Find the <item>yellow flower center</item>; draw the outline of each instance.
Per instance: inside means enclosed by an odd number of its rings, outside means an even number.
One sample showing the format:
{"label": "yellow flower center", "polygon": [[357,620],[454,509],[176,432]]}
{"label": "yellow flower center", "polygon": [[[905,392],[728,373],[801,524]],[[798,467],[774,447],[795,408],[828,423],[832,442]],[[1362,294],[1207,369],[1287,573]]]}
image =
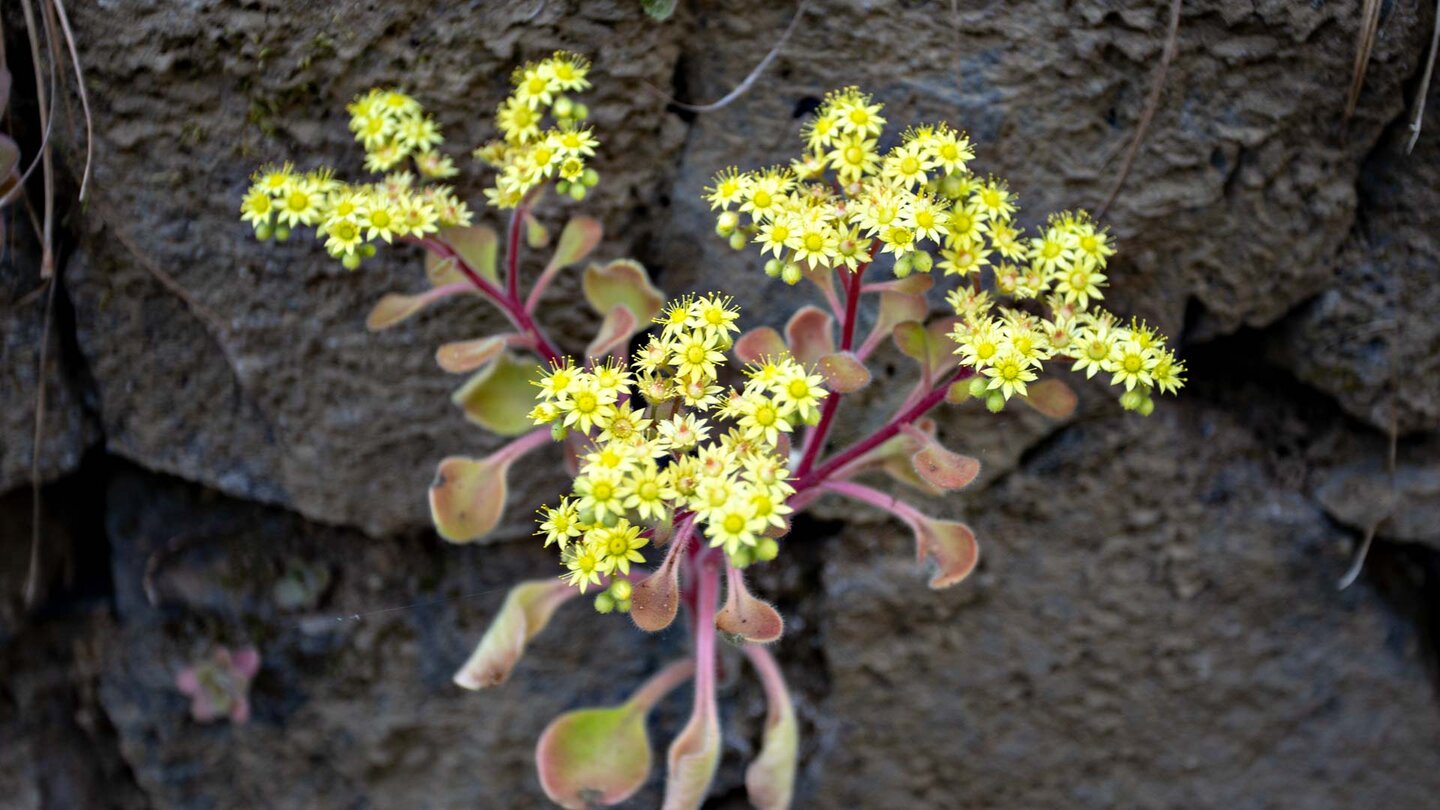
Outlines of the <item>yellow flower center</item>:
{"label": "yellow flower center", "polygon": [[703,347],[697,345],[689,347],[686,351],[685,358],[687,362],[693,365],[700,365],[705,359],[706,353]]}
{"label": "yellow flower center", "polygon": [[575,404],[575,410],[582,413],[590,413],[596,410],[598,403],[597,399],[592,393],[582,393],[576,397]]}
{"label": "yellow flower center", "polygon": [[643,500],[652,501],[658,499],[660,492],[659,487],[654,481],[648,481],[641,484],[637,492]]}
{"label": "yellow flower center", "polygon": [[807,250],[813,252],[819,251],[824,245],[824,240],[823,236],[817,233],[810,233],[804,239],[804,245]]}
{"label": "yellow flower center", "polygon": [[947,143],[942,145],[939,151],[942,158],[948,161],[953,161],[957,159],[959,155],[959,151],[956,145]]}
{"label": "yellow flower center", "polygon": [[603,502],[611,499],[614,493],[613,485],[607,482],[602,481],[594,484],[591,493],[594,500]]}
{"label": "yellow flower center", "polygon": [[762,209],[767,208],[773,203],[773,196],[767,191],[763,189],[759,189],[752,195],[752,201],[755,207]]}
{"label": "yellow flower center", "polygon": [[860,147],[852,145],[843,150],[843,158],[846,163],[853,165],[858,165],[863,161],[864,153]]}
{"label": "yellow flower center", "polygon": [[774,408],[768,405],[764,405],[757,409],[754,417],[757,424],[766,427],[773,425],[776,420],[776,414]]}
{"label": "yellow flower center", "polygon": [[370,212],[369,220],[372,226],[378,228],[386,228],[391,224],[392,219],[389,213],[383,209],[377,209]]}
{"label": "yellow flower center", "polygon": [[899,166],[901,174],[908,176],[918,173],[920,169],[920,162],[913,156],[906,156],[900,162]]}
{"label": "yellow flower center", "polygon": [[622,535],[612,535],[607,544],[607,550],[610,556],[624,556],[629,549],[629,544],[626,538]]}
{"label": "yellow flower center", "polygon": [[734,513],[730,513],[724,519],[722,523],[723,529],[728,533],[733,534],[737,534],[743,530],[745,526],[745,521],[743,517]]}
{"label": "yellow flower center", "polygon": [[299,190],[295,190],[290,193],[286,200],[287,205],[291,210],[300,211],[308,208],[310,201],[309,195],[304,192]]}
{"label": "yellow flower center", "polygon": [[797,379],[791,381],[788,385],[787,389],[790,396],[797,399],[807,397],[809,393],[809,386],[807,382],[803,380]]}
{"label": "yellow flower center", "polygon": [[1124,358],[1123,367],[1127,373],[1135,373],[1141,370],[1143,364],[1143,360],[1139,355],[1133,354],[1129,354]]}

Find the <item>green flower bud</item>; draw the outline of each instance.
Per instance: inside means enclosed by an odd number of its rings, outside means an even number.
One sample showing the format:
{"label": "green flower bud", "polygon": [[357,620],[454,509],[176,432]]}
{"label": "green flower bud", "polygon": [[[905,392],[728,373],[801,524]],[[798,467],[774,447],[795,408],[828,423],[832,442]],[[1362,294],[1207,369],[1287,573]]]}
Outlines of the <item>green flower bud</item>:
{"label": "green flower bud", "polygon": [[963,183],[959,175],[955,174],[948,174],[940,181],[939,188],[941,194],[947,198],[953,200],[959,199],[963,191]]}
{"label": "green flower bud", "polygon": [[739,223],[739,214],[733,211],[723,211],[717,219],[716,232],[720,237],[728,237],[734,232]]}
{"label": "green flower bud", "polygon": [[772,258],[765,263],[764,270],[767,276],[774,278],[779,278],[784,267],[784,263],[780,259]]}
{"label": "green flower bud", "polygon": [[748,241],[745,235],[737,231],[730,235],[729,240],[730,247],[736,251],[743,250]]}
{"label": "green flower bud", "polygon": [[580,183],[575,183],[570,185],[568,192],[570,197],[576,201],[580,201],[584,199],[588,190],[586,186]]}
{"label": "green flower bud", "polygon": [[1004,409],[1006,401],[1002,393],[997,390],[989,393],[986,399],[986,406],[992,413],[998,413]]}
{"label": "green flower bud", "polygon": [[914,270],[921,273],[929,273],[933,267],[933,257],[928,252],[922,251],[918,251],[910,256]]}
{"label": "green flower bud", "polygon": [[589,114],[588,106],[582,103],[574,103],[572,114],[572,117],[577,120],[584,120],[588,118]]}
{"label": "green flower bud", "polygon": [[568,194],[571,185],[570,181],[563,179],[557,181],[556,186],[556,190],[558,194]]}
{"label": "green flower bud", "polygon": [[767,562],[776,558],[779,552],[779,543],[773,538],[766,537],[760,539],[754,550],[754,556],[757,561]]}
{"label": "green flower bud", "polygon": [[361,257],[352,252],[344,255],[341,259],[341,263],[344,268],[348,270],[356,270],[361,264]]}
{"label": "green flower bud", "polygon": [[970,380],[969,387],[970,396],[978,398],[985,396],[988,387],[988,383],[987,379],[978,376]]}
{"label": "green flower bud", "polygon": [[618,601],[624,602],[629,600],[633,591],[633,586],[628,580],[621,578],[613,581],[608,589],[610,594]]}
{"label": "green flower bud", "polygon": [[565,119],[573,116],[575,109],[575,103],[569,98],[565,96],[561,96],[554,101],[552,108],[552,114],[558,119]]}
{"label": "green flower bud", "polygon": [[738,568],[744,568],[749,566],[753,561],[753,557],[750,549],[746,547],[742,546],[728,556],[732,566]]}
{"label": "green flower bud", "polygon": [[255,228],[255,233],[258,240],[263,241],[269,240],[274,234],[274,228],[268,223],[260,223]]}
{"label": "green flower bud", "polygon": [[594,187],[601,180],[597,170],[587,167],[582,174],[580,181],[587,187]]}
{"label": "green flower bud", "polygon": [[374,244],[367,243],[360,246],[359,250],[362,258],[373,258],[376,254],[377,250]]}
{"label": "green flower bud", "polygon": [[913,263],[912,254],[907,254],[896,259],[893,270],[894,274],[897,278],[904,278],[911,274],[914,268]]}
{"label": "green flower bud", "polygon": [[625,600],[616,600],[616,609],[622,613],[629,613],[631,609],[631,600],[625,598]]}
{"label": "green flower bud", "polygon": [[557,422],[551,425],[552,439],[557,442],[563,441],[567,438],[569,431],[569,427],[561,423]]}
{"label": "green flower bud", "polygon": [[1127,410],[1138,410],[1147,396],[1138,389],[1127,390],[1120,398],[1119,402],[1122,407]]}
{"label": "green flower bud", "polygon": [[277,242],[283,242],[287,241],[291,234],[291,230],[289,227],[281,225],[276,227],[274,230],[274,237]]}
{"label": "green flower bud", "polygon": [[781,277],[788,285],[796,285],[803,277],[801,268],[797,265],[793,263],[786,263],[782,270]]}
{"label": "green flower bud", "polygon": [[1155,406],[1153,398],[1147,396],[1143,400],[1137,410],[1143,416],[1147,416],[1147,417],[1153,413]]}
{"label": "green flower bud", "polygon": [[616,600],[607,592],[603,591],[596,595],[594,602],[594,606],[596,611],[602,614],[607,614],[612,612],[616,606]]}

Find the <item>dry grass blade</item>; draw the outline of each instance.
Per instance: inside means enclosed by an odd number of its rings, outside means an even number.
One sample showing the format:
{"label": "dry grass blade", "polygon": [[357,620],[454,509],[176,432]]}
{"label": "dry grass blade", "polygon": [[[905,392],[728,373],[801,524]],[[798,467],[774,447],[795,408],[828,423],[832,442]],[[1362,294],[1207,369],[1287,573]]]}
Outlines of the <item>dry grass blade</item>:
{"label": "dry grass blade", "polygon": [[1413,120],[1410,126],[1411,135],[1406,148],[1407,155],[1412,152],[1420,136],[1427,95],[1440,49],[1440,0],[1437,1],[1430,48],[1426,67],[1416,93],[1415,99],[1412,105],[1415,109]]}
{"label": "dry grass blade", "polygon": [[1345,121],[1351,118],[1356,110],[1377,35],[1383,0],[1364,0],[1360,20],[1352,79],[1344,116]]}
{"label": "dry grass blade", "polygon": [[46,407],[45,384],[47,378],[49,338],[58,279],[54,277],[48,281],[49,288],[46,299],[39,350],[36,399],[33,432],[30,476],[32,492],[32,506],[31,545],[24,591],[24,604],[28,610],[36,604],[39,593],[41,532],[41,504],[40,463],[43,435],[44,416]]}
{"label": "dry grass blade", "polygon": [[767,68],[779,54],[788,40],[797,28],[800,20],[805,14],[809,0],[801,0],[791,21],[777,42],[766,55],[739,84],[722,98],[712,103],[703,105],[692,105],[678,100],[651,86],[655,91],[666,98],[669,103],[685,111],[696,113],[713,112],[726,106],[750,89]]}
{"label": "dry grass blade", "polygon": [[1172,0],[1170,11],[1166,41],[1159,64],[1152,80],[1152,84],[1133,137],[1128,147],[1119,172],[1109,193],[1096,212],[1096,219],[1102,218],[1117,198],[1132,168],[1154,115],[1158,108],[1170,66],[1178,50],[1178,31],[1181,13],[1182,0]]}
{"label": "dry grass blade", "polygon": [[83,202],[86,197],[91,170],[93,155],[93,122],[82,68],[79,58],[74,36],[68,19],[63,0],[52,0],[52,7],[58,18],[75,72],[78,92],[85,118],[86,132],[86,159],[78,195],[78,199]]}

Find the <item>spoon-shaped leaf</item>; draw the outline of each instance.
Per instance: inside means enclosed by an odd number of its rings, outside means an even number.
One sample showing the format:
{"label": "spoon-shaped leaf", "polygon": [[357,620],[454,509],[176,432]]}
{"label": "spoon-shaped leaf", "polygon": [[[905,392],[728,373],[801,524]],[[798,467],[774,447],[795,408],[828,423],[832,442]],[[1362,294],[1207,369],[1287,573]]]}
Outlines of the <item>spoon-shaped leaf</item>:
{"label": "spoon-shaped leaf", "polygon": [[552,257],[541,274],[532,287],[526,299],[526,308],[529,312],[534,310],[544,292],[559,271],[580,261],[590,254],[600,241],[603,231],[601,224],[595,219],[585,216],[577,216],[568,221],[562,230]]}
{"label": "spoon-shaped leaf", "polygon": [[757,810],[786,810],[791,804],[798,756],[798,726],[792,702],[779,668],[771,654],[764,647],[746,646],[744,650],[761,677],[767,700],[767,715],[760,753],[746,770],[745,780],[748,797]]}
{"label": "spoon-shaped leaf", "polygon": [[835,352],[833,332],[833,319],[830,314],[812,305],[807,305],[798,310],[791,318],[785,328],[786,339],[792,353],[796,359],[808,366],[818,363],[821,358]]}
{"label": "spoon-shaped leaf", "polygon": [[527,643],[546,626],[557,608],[579,593],[559,578],[524,582],[514,586],[471,656],[453,678],[456,684],[466,689],[477,690],[504,683],[523,653]]}
{"label": "spoon-shaped leaf", "polygon": [[[494,230],[484,225],[446,228],[438,236],[439,241],[446,243],[455,253],[481,276],[493,283],[497,283],[498,236]],[[425,258],[426,275],[434,286],[466,281],[465,277],[458,268],[455,259],[438,255],[432,251],[427,251]]]}
{"label": "spoon-shaped leaf", "polygon": [[375,305],[367,317],[366,324],[368,330],[374,332],[385,330],[406,320],[436,301],[471,290],[465,283],[455,283],[442,286],[417,294],[387,293]]}
{"label": "spoon-shaped leaf", "polygon": [[928,433],[911,425],[903,430],[920,443],[919,449],[910,456],[912,467],[919,476],[934,487],[944,490],[955,490],[965,487],[975,479],[980,469],[980,462],[975,458],[953,452],[941,445],[933,433]]}
{"label": "spoon-shaped leaf", "polygon": [[618,304],[612,308],[603,321],[598,332],[586,349],[586,356],[593,358],[603,357],[618,349],[622,349],[640,325],[628,306],[624,304]]}
{"label": "spoon-shaped leaf", "polygon": [[580,709],[563,714],[549,724],[537,744],[536,761],[542,786],[549,798],[564,808],[579,810],[616,804],[631,796],[646,782],[651,766],[652,754],[646,726],[646,716],[655,703],[692,674],[693,666],[688,660],[672,664],[653,677],[627,702],[616,707]]}
{"label": "spoon-shaped leaf", "polygon": [[662,564],[647,578],[632,588],[630,616],[636,625],[647,632],[657,632],[668,627],[676,617],[681,594],[679,579],[680,550],[687,544],[690,524],[683,524],[677,537],[672,539]]}
{"label": "spoon-shaped leaf", "polygon": [[483,367],[496,358],[507,344],[507,337],[497,335],[477,339],[447,343],[437,348],[436,357],[438,365],[444,370],[451,373],[465,373],[472,372]]}
{"label": "spoon-shaped leaf", "polygon": [[769,643],[779,639],[783,633],[784,623],[780,614],[771,604],[754,596],[749,592],[740,569],[729,567],[727,571],[728,586],[725,604],[716,615],[716,627],[724,633],[755,643]]}
{"label": "spoon-shaped leaf", "polygon": [[508,470],[513,461],[550,440],[548,429],[540,429],[510,443],[498,451],[482,459],[455,456],[444,459],[439,465],[429,491],[429,500],[433,521],[439,534],[448,541],[462,543],[480,538],[492,531],[499,521],[506,504]]}
{"label": "spoon-shaped leaf", "polygon": [[1076,393],[1064,382],[1058,379],[1050,378],[1030,384],[1023,400],[1038,412],[1052,419],[1061,420],[1068,418],[1075,410],[1078,400]]}
{"label": "spoon-shaped leaf", "polygon": [[841,394],[853,393],[865,387],[871,380],[871,374],[867,367],[851,352],[838,352],[821,357],[817,366],[820,374],[824,376],[827,390]]}
{"label": "spoon-shaped leaf", "polygon": [[737,359],[744,363],[757,363],[766,358],[778,358],[786,354],[788,350],[784,340],[773,327],[760,327],[746,332],[735,341],[733,351]]}
{"label": "spoon-shaped leaf", "polygon": [[917,542],[917,559],[922,563],[929,559],[934,561],[935,571],[928,584],[933,589],[943,589],[958,583],[967,577],[974,569],[978,561],[979,551],[976,539],[971,529],[963,523],[941,520],[918,514],[912,523]]}
{"label": "spoon-shaped leaf", "polygon": [[643,265],[631,260],[620,259],[602,266],[593,264],[586,269],[582,278],[582,286],[585,297],[595,310],[603,315],[619,304],[626,305],[641,323],[649,323],[663,308],[664,299],[662,293],[653,285]]}
{"label": "spoon-shaped leaf", "polygon": [[534,389],[530,382],[538,378],[539,368],[532,363],[521,362],[508,352],[502,352],[495,360],[474,375],[452,395],[452,401],[463,409],[469,420],[490,431],[505,436],[514,436],[533,428],[529,413],[534,404]]}

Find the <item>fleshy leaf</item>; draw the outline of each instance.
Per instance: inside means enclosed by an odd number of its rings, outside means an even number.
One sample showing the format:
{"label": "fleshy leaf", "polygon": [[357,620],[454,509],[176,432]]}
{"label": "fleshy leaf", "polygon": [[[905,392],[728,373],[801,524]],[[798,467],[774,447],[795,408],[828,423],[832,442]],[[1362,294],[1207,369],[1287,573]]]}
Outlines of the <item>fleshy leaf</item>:
{"label": "fleshy leaf", "polygon": [[[438,238],[447,244],[472,268],[482,277],[493,283],[498,283],[497,269],[498,237],[494,230],[484,225],[446,228],[439,233]],[[424,261],[427,275],[434,286],[465,281],[465,277],[458,269],[453,259],[443,258],[428,250]]]}
{"label": "fleshy leaf", "polygon": [[833,332],[833,319],[831,315],[812,305],[807,305],[796,311],[785,327],[786,340],[794,357],[802,363],[808,366],[818,363],[821,358],[835,352]]}
{"label": "fleshy leaf", "polygon": [[791,805],[798,755],[798,726],[792,702],[778,667],[768,653],[762,650],[746,649],[748,654],[761,674],[767,699],[767,715],[760,753],[746,770],[745,781],[749,801],[759,810],[785,810]]}
{"label": "fleshy leaf", "polygon": [[769,603],[754,596],[749,591],[739,570],[731,567],[728,571],[728,584],[726,602],[715,617],[717,628],[725,633],[752,643],[769,643],[779,639],[783,632],[784,622],[777,610]]}
{"label": "fleshy leaf", "polygon": [[432,303],[445,298],[470,291],[470,287],[462,282],[442,286],[417,294],[388,293],[382,297],[372,309],[367,317],[366,324],[368,330],[374,332],[385,330],[402,322],[416,314]]}
{"label": "fleshy leaf", "polygon": [[665,794],[662,810],[698,810],[707,795],[719,762],[721,738],[713,694],[708,699],[696,697],[707,702],[696,708],[684,729],[673,741],[668,751],[668,771]]}
{"label": "fleshy leaf", "polygon": [[548,725],[537,744],[535,757],[541,785],[550,799],[566,809],[575,810],[614,805],[633,795],[646,782],[651,766],[652,754],[646,727],[646,718],[652,706],[693,673],[693,665],[688,661],[673,663],[654,676],[627,702],[616,707],[580,709],[560,715]]}
{"label": "fleshy leaf", "polygon": [[1023,401],[1042,414],[1054,420],[1063,420],[1072,415],[1078,402],[1077,395],[1071,387],[1061,380],[1050,378],[1027,385],[1028,391]]}
{"label": "fleshy leaf", "polygon": [[546,273],[572,265],[582,260],[593,251],[602,237],[603,229],[599,221],[587,216],[576,216],[567,222],[562,231],[553,254],[546,268]]}
{"label": "fleshy leaf", "polygon": [[813,267],[801,264],[802,274],[804,278],[819,288],[827,301],[838,301],[835,290],[835,271],[829,267],[818,265]]}
{"label": "fleshy leaf", "polygon": [[603,357],[618,348],[623,348],[637,328],[638,324],[635,316],[625,304],[618,304],[612,308],[603,321],[596,335],[586,349],[586,356],[592,358]]}
{"label": "fleshy leaf", "polygon": [[875,329],[884,332],[891,332],[897,324],[909,321],[923,322],[929,311],[927,302],[921,296],[892,291],[885,291],[880,294],[880,301]]}
{"label": "fleshy leaf", "polygon": [[579,592],[558,578],[523,582],[511,588],[502,606],[469,659],[453,678],[455,683],[465,689],[476,690],[503,684],[524,652],[526,644],[546,626],[557,608]]}
{"label": "fleshy leaf", "polygon": [[617,259],[605,265],[591,264],[584,273],[582,280],[583,291],[587,300],[598,313],[606,314],[617,305],[623,304],[629,308],[639,323],[648,323],[661,311],[664,301],[662,293],[652,284],[643,265],[629,259]]}
{"label": "fleshy leaf", "polygon": [[472,372],[485,366],[497,357],[507,344],[507,336],[491,336],[472,340],[453,342],[444,344],[437,349],[436,358],[438,365],[444,370],[451,373],[465,373]]}
{"label": "fleshy leaf", "polygon": [[924,296],[934,285],[934,278],[927,274],[913,274],[904,278],[868,284],[864,285],[865,292],[893,292],[913,296]]}
{"label": "fleshy leaf", "polygon": [[871,380],[871,374],[867,367],[851,352],[837,352],[823,357],[819,360],[818,369],[825,379],[827,389],[835,393],[844,394],[852,393],[865,387]]}
{"label": "fleshy leaf", "polygon": [[958,583],[967,577],[975,568],[979,554],[978,544],[972,531],[966,524],[936,519],[921,515],[911,524],[916,533],[917,549],[917,559],[922,563],[929,559],[934,561],[936,569],[928,584],[933,589],[943,589]]}
{"label": "fleshy leaf", "polygon": [[914,471],[928,483],[942,490],[955,490],[965,487],[975,479],[980,469],[980,462],[975,458],[953,452],[946,448],[932,435],[927,435],[917,429],[911,434],[921,442],[921,447],[910,458]]}
{"label": "fleshy leaf", "polygon": [[429,500],[433,521],[439,534],[448,541],[456,543],[470,542],[487,534],[497,525],[503,513],[508,495],[507,474],[512,458],[492,455],[478,460],[460,456],[448,457],[438,465],[435,478],[429,489]]}
{"label": "fleshy leaf", "polygon": [[900,351],[907,356],[924,363],[928,358],[927,334],[923,325],[917,321],[905,321],[895,325],[892,331],[893,340]]}
{"label": "fleshy leaf", "polygon": [[238,724],[246,723],[251,715],[248,696],[251,683],[260,668],[260,655],[254,647],[246,647],[233,651],[223,646],[215,649],[209,657],[181,670],[176,676],[176,687],[191,699],[190,713],[193,719],[203,723],[226,719]]}
{"label": "fleshy leaf", "polygon": [[533,249],[543,248],[549,244],[550,238],[548,229],[535,217],[527,211],[525,218],[525,237],[527,245]]}
{"label": "fleshy leaf", "polygon": [[635,624],[646,632],[657,632],[668,627],[676,617],[680,600],[679,565],[680,556],[675,550],[684,545],[684,537],[681,542],[671,546],[662,563],[649,577],[634,586],[632,590],[630,615]]}
{"label": "fleshy leaf", "polygon": [[774,328],[766,326],[750,330],[741,335],[734,343],[733,350],[735,357],[743,363],[757,363],[766,358],[778,358],[789,352],[784,340]]}
{"label": "fleshy leaf", "polygon": [[534,389],[530,381],[538,379],[539,369],[532,363],[521,362],[508,352],[502,352],[493,362],[478,372],[452,395],[452,401],[463,409],[468,419],[481,427],[503,436],[514,436],[529,430],[533,425],[528,415],[534,404]]}
{"label": "fleshy leaf", "polygon": [[953,329],[957,319],[953,317],[936,319],[927,326],[914,321],[901,322],[894,327],[893,338],[901,352],[921,363],[925,382],[937,379],[960,361],[953,351],[954,343],[947,335]]}

